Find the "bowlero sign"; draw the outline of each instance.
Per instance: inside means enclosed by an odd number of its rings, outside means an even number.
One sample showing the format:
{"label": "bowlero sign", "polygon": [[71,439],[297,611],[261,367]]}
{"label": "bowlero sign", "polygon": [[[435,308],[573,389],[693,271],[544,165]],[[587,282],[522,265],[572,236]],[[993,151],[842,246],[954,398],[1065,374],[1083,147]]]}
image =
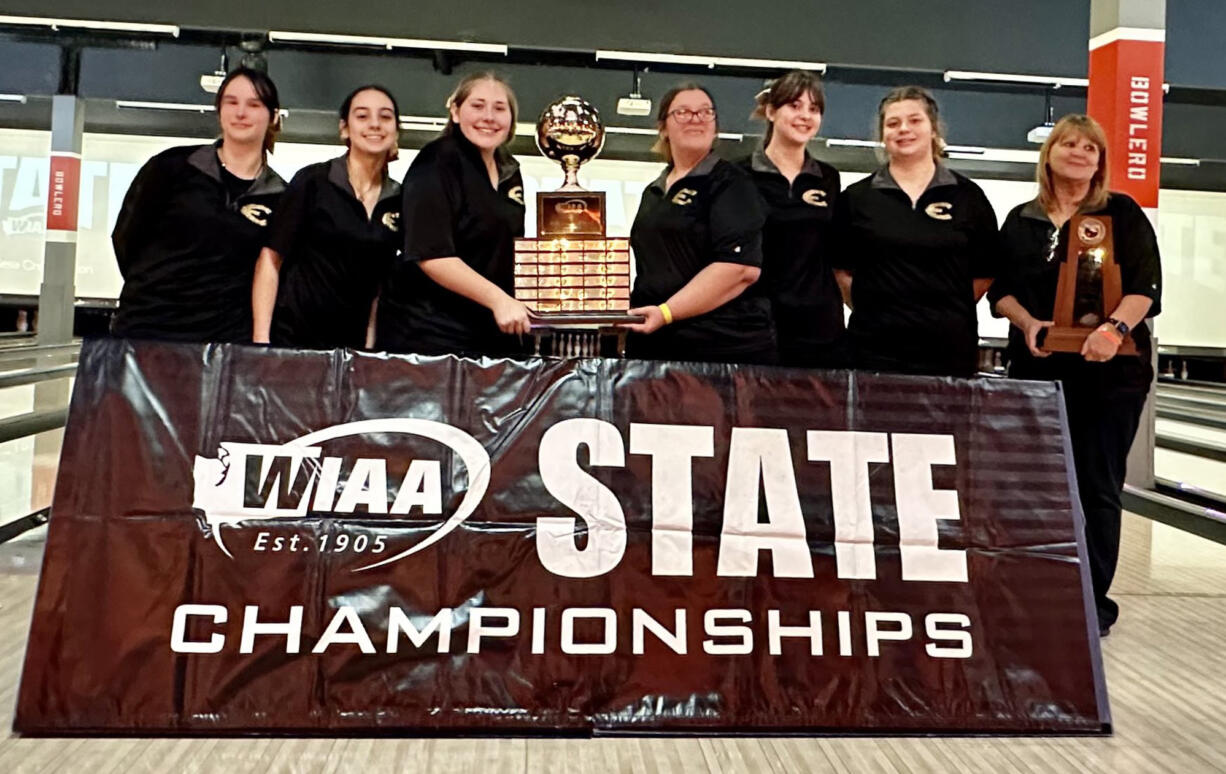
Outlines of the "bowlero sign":
{"label": "bowlero sign", "polygon": [[73,397],[14,727],[34,733],[135,733],[428,731],[1106,733],[1110,726],[1059,395],[1056,385],[995,380],[970,381],[714,365],[598,360],[469,360],[103,340],[86,343]]}
{"label": "bowlero sign", "polygon": [[[1099,122],[1107,136],[1110,189],[1128,194],[1153,216],[1158,208],[1164,95],[1165,3],[1132,4],[1128,7],[1129,13],[1138,15],[1152,25],[1140,27],[1114,26],[1096,32],[1089,40],[1089,86],[1087,96],[1087,112]],[[1119,11],[1115,3],[1106,2],[1107,9]]]}

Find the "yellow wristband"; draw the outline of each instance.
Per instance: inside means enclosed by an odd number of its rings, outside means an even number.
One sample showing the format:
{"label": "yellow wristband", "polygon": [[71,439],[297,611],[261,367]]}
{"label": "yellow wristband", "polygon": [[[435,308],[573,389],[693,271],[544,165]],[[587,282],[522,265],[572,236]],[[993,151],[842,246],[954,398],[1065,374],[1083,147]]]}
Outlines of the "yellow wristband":
{"label": "yellow wristband", "polygon": [[664,324],[671,324],[673,321],[673,315],[667,303],[662,303],[658,305],[658,307],[664,319]]}

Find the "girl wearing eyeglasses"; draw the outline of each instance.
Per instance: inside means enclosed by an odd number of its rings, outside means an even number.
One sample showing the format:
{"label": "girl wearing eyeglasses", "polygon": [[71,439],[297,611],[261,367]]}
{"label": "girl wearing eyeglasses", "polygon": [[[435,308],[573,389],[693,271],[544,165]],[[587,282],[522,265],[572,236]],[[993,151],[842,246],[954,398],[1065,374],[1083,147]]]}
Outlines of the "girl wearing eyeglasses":
{"label": "girl wearing eyeglasses", "polygon": [[643,359],[770,364],[778,361],[768,299],[754,287],[762,266],[761,235],[764,218],[756,188],[747,173],[711,152],[719,129],[712,95],[698,84],[685,84],[669,90],[661,100],[657,120],[659,138],[654,149],[664,157],[668,167],[645,190],[630,234],[637,270],[630,313],[645,316],[643,323],[629,325],[628,355]]}

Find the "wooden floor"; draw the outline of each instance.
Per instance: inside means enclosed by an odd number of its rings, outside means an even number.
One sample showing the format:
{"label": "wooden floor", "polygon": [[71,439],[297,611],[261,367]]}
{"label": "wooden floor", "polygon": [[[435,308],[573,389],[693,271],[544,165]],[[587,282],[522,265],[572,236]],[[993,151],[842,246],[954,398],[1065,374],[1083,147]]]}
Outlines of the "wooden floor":
{"label": "wooden floor", "polygon": [[409,772],[426,770],[459,774],[503,772],[680,772],[699,771],[844,772],[988,772],[995,774],[1162,772],[1226,772],[1226,548],[1133,516],[1126,516],[1122,564],[1116,587],[1122,608],[1121,621],[1103,645],[1116,732],[1114,738],[882,739],[713,738],[582,740],[522,739],[155,739],[21,739],[9,731],[42,544],[38,536],[0,547],[0,734],[0,773],[65,771],[98,774],[141,772]]}

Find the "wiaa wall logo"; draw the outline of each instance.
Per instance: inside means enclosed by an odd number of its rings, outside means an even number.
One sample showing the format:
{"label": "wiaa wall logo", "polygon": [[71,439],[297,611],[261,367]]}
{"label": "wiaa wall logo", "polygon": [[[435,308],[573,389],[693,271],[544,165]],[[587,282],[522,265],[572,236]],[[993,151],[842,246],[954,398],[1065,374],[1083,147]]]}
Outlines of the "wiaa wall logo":
{"label": "wiaa wall logo", "polygon": [[[490,457],[484,448],[470,435],[450,425],[429,420],[410,418],[385,418],[353,422],[329,427],[282,444],[221,442],[217,458],[195,456],[193,508],[202,511],[216,543],[228,556],[234,557],[225,541],[224,528],[244,522],[301,519],[311,514],[323,516],[409,515],[442,516],[442,470],[438,458],[410,458],[396,493],[389,501],[389,458],[324,455],[324,445],[343,439],[383,434],[411,436],[440,444],[456,455],[465,468],[469,483],[455,511],[428,537],[405,550],[355,569],[361,571],[383,566],[423,550],[450,534],[476,510],[490,482]],[[263,532],[252,545],[254,551],[276,550],[280,544]]]}

